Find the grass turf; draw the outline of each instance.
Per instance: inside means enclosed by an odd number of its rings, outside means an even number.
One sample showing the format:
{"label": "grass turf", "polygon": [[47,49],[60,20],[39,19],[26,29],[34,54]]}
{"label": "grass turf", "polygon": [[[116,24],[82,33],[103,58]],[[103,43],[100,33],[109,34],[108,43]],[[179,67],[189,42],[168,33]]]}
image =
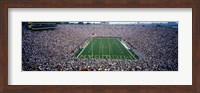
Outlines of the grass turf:
{"label": "grass turf", "polygon": [[129,59],[133,60],[138,59],[138,56],[131,51],[126,48],[121,42],[118,38],[110,38],[94,37],[96,38],[91,38],[87,44],[77,53],[77,58],[93,58],[110,59]]}

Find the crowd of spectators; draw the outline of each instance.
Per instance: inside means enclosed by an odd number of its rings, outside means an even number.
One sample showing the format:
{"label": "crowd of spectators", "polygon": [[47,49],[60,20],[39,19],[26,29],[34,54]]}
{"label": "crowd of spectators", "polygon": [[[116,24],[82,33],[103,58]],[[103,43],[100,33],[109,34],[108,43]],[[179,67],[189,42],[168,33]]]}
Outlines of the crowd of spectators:
{"label": "crowd of spectators", "polygon": [[[178,71],[178,29],[176,28],[165,27],[153,26],[131,25],[94,25],[58,25],[56,29],[50,30],[32,31],[23,27],[22,32],[22,67],[23,71]],[[94,33],[98,36],[105,37],[118,37],[127,43],[127,44],[131,50],[137,50],[137,54],[139,55],[139,60],[111,59],[76,58],[75,54],[84,43],[86,41],[91,37],[92,33]]]}

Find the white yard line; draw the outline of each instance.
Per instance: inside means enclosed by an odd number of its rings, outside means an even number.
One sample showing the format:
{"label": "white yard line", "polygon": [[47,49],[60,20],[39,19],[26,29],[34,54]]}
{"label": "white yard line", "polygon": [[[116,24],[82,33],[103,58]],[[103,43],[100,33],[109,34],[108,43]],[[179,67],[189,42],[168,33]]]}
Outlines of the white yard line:
{"label": "white yard line", "polygon": [[85,50],[89,43],[92,41],[93,37],[89,42],[88,44],[87,42],[87,44],[83,50],[78,54],[77,59],[79,57],[81,53]]}
{"label": "white yard line", "polygon": [[101,37],[101,42],[102,54],[103,56],[103,48],[102,39]]}
{"label": "white yard line", "polygon": [[108,39],[108,45],[109,51],[108,49],[109,52],[109,56],[110,54],[110,49],[109,38]]}
{"label": "white yard line", "polygon": [[99,44],[99,55],[100,55],[101,43],[102,42],[99,42],[100,46]]}
{"label": "white yard line", "polygon": [[[135,56],[133,56],[133,55],[130,51],[126,49],[124,45],[122,44],[124,47],[129,53],[130,54],[131,54],[136,60]],[[118,38],[116,39],[121,43],[122,43]]]}

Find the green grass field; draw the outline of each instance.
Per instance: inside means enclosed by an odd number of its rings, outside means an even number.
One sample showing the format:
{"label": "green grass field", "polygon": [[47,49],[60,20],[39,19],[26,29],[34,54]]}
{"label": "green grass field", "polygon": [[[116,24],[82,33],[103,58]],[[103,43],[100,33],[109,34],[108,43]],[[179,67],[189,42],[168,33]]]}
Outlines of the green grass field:
{"label": "green grass field", "polygon": [[129,59],[133,60],[138,59],[138,56],[134,53],[126,48],[121,42],[118,38],[108,38],[94,37],[96,38],[91,38],[88,42],[82,49],[82,50],[77,53],[77,58],[93,58],[110,59]]}

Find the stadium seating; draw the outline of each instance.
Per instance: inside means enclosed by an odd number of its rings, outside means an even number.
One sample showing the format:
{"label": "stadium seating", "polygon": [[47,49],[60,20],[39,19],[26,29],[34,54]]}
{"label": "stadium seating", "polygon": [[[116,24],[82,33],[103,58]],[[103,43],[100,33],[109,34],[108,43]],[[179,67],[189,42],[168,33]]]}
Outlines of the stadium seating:
{"label": "stadium seating", "polygon": [[[47,31],[31,31],[23,27],[22,36],[22,69],[25,71],[57,71],[55,70],[62,71],[96,71],[178,71],[178,28],[163,27],[151,26],[127,25],[58,25],[56,29]],[[77,58],[74,56],[78,49],[83,45],[85,41],[92,37],[92,33],[95,33],[96,36],[105,37],[118,37],[128,44],[129,48],[138,50],[144,54],[143,57],[138,60],[131,60],[109,59],[101,59]]]}

